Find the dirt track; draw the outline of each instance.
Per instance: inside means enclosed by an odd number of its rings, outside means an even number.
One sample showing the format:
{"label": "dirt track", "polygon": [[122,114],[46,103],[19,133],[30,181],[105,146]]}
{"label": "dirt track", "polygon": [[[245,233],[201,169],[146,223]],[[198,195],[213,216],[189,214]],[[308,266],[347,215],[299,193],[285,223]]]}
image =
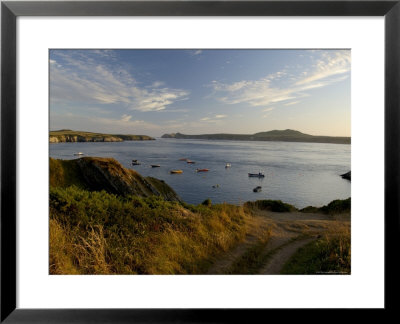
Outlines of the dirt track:
{"label": "dirt track", "polygon": [[299,248],[316,239],[326,231],[330,227],[340,223],[350,226],[350,215],[340,215],[334,216],[322,214],[300,213],[301,212],[279,213],[256,210],[254,213],[254,217],[245,240],[230,251],[221,256],[210,268],[208,274],[219,274],[232,273],[232,268],[236,262],[257,244],[263,244],[265,245],[261,252],[261,258],[266,260],[256,270],[252,269],[252,273],[265,274],[279,274],[283,266],[289,259]]}

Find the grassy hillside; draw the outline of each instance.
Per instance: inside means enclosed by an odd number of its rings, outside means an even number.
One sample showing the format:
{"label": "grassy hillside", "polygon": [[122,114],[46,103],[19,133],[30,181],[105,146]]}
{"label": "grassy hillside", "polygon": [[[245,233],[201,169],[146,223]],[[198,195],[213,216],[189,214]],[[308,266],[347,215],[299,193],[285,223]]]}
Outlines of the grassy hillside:
{"label": "grassy hillside", "polygon": [[78,131],[69,130],[63,129],[65,130],[51,131],[50,130],[49,139],[51,143],[66,142],[114,142],[127,141],[150,140],[155,140],[151,137],[146,135],[134,135],[112,134],[107,134],[97,133]]}
{"label": "grassy hillside", "polygon": [[351,241],[350,228],[341,224],[335,224],[329,228],[329,230],[317,240],[311,242],[297,251],[288,261],[284,266],[281,272],[283,274],[324,274],[328,273],[351,274]]}
{"label": "grassy hillside", "polygon": [[191,135],[187,135],[179,133],[164,134],[162,137],[165,138],[188,139],[196,139],[219,140],[235,140],[258,141],[273,141],[296,142],[305,142],[324,143],[347,144],[351,144],[351,138],[349,137],[314,136],[307,134],[302,133],[298,131],[288,129],[286,130],[274,130],[266,132],[261,132],[254,134],[213,134]]}
{"label": "grassy hillside", "polygon": [[229,249],[243,239],[246,231],[246,224],[250,216],[244,212],[243,208],[225,204],[208,207],[201,205],[188,208],[177,202],[168,202],[159,197],[142,198],[130,195],[124,197],[104,192],[94,192],[73,187],[50,189],[50,273],[55,274],[184,274],[205,273],[213,257]]}

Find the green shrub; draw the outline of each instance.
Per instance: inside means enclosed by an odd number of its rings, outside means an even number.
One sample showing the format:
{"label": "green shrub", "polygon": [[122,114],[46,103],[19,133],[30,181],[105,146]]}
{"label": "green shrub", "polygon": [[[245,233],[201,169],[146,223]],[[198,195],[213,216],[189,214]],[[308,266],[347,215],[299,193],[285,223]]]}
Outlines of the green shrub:
{"label": "green shrub", "polygon": [[334,200],[329,203],[329,204],[319,208],[318,207],[308,206],[300,210],[300,212],[309,213],[318,213],[320,212],[328,214],[334,214],[347,213],[351,211],[351,198],[347,198],[349,199],[341,200]]}
{"label": "green shrub", "polygon": [[316,213],[320,212],[320,208],[311,206],[308,206],[304,208],[299,210],[300,212],[307,213]]}
{"label": "green shrub", "polygon": [[258,200],[254,202],[248,202],[245,204],[247,208],[248,207],[253,208],[257,208],[261,210],[269,210],[275,212],[287,212],[296,211],[297,209],[292,205],[285,203],[284,203],[280,200]]}
{"label": "green shrub", "polygon": [[321,207],[321,211],[322,211],[329,214],[335,214],[347,212],[350,212],[351,208],[351,198],[347,198],[349,199],[341,200],[335,200],[331,202],[326,206]]}
{"label": "green shrub", "polygon": [[212,203],[211,199],[208,198],[202,202],[202,205],[209,207],[213,206],[212,205]]}

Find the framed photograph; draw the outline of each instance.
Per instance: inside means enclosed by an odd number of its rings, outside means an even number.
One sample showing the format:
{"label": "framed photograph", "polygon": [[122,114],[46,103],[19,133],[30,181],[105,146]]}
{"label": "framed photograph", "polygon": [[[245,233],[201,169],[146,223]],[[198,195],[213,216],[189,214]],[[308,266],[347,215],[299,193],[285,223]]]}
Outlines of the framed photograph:
{"label": "framed photograph", "polygon": [[2,43],[1,160],[1,322],[229,322],[274,309],[394,309],[393,291],[399,285],[390,256],[396,254],[398,227],[399,104],[400,4],[396,1],[129,1],[123,2],[3,1],[1,7]]}

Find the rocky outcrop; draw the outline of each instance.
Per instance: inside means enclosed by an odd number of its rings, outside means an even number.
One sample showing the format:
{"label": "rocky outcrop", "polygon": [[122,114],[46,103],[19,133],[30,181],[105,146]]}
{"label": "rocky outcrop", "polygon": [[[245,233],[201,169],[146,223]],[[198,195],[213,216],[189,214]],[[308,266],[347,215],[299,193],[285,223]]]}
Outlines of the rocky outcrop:
{"label": "rocky outcrop", "polygon": [[169,201],[182,201],[175,191],[164,182],[155,178],[142,176],[137,172],[133,170],[125,168],[116,160],[112,158],[85,157],[74,160],[62,160],[50,159],[50,185],[66,187],[71,185],[75,185],[91,191],[99,191],[104,190],[110,193],[121,195],[136,195],[141,197],[160,196]]}
{"label": "rocky outcrop", "polygon": [[58,131],[51,131],[49,137],[49,143],[72,142],[111,142],[134,141],[151,140],[155,140],[154,138],[146,135],[136,135],[114,134],[106,134],[85,132],[68,130],[62,130]]}
{"label": "rocky outcrop", "polygon": [[137,137],[133,138],[125,138],[114,136],[105,136],[107,137],[99,136],[90,136],[68,135],[59,135],[57,136],[50,136],[49,139],[50,143],[71,142],[116,142],[142,140],[153,140],[155,139],[147,136],[138,135]]}
{"label": "rocky outcrop", "polygon": [[61,135],[57,136],[50,136],[49,140],[51,142],[50,143],[71,142],[121,142],[124,140],[123,139],[116,137],[113,136],[105,137],[98,136],[94,137],[89,137],[74,135],[76,136],[70,135]]}
{"label": "rocky outcrop", "polygon": [[347,179],[347,180],[351,181],[351,171],[350,171],[346,173],[341,175],[341,176],[343,179]]}

